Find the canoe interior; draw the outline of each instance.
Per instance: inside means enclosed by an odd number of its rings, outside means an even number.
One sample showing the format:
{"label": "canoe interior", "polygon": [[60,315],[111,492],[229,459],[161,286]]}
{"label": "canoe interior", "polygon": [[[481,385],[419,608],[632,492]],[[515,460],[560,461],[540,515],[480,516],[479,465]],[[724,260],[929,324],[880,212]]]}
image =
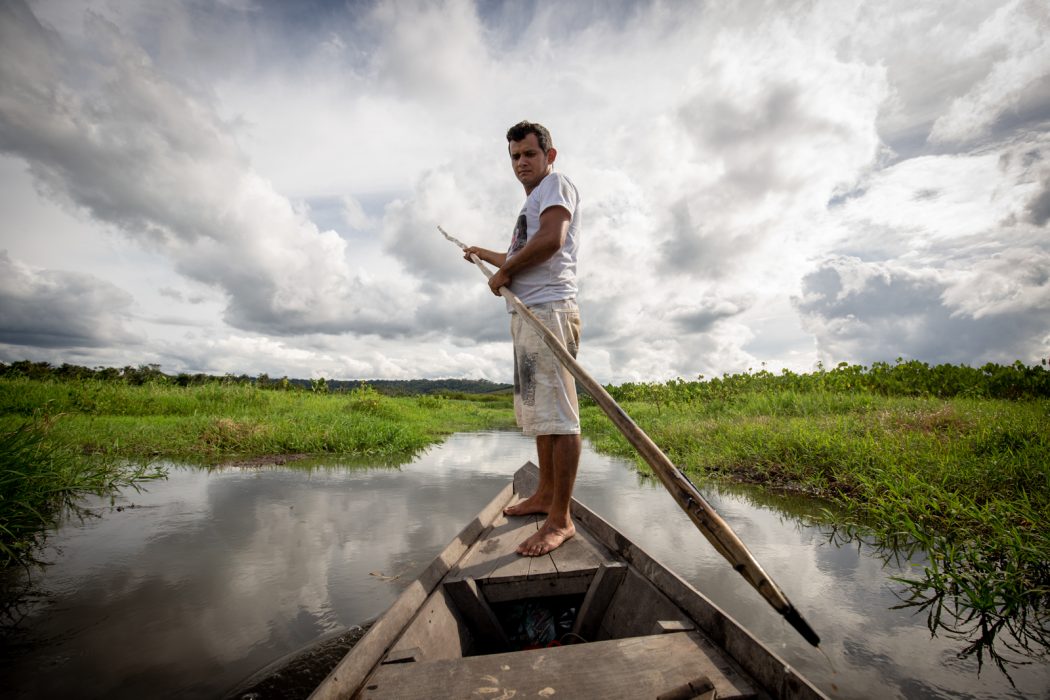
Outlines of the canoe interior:
{"label": "canoe interior", "polygon": [[542,523],[542,516],[504,517],[501,508],[535,491],[538,469],[529,463],[516,473],[513,488],[501,493],[378,622],[311,697],[410,698],[457,697],[747,698],[758,697],[819,698],[821,694],[698,592],[655,561],[577,501],[572,503],[577,535],[545,557],[520,557],[514,548]]}

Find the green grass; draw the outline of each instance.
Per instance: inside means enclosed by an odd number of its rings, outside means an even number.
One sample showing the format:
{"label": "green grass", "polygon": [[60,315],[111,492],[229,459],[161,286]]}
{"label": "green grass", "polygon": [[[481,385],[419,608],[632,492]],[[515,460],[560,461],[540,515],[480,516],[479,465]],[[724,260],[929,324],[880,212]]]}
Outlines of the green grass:
{"label": "green grass", "polygon": [[0,551],[0,565],[25,564],[62,512],[87,493],[106,494],[158,474],[144,465],[161,458],[211,465],[236,458],[303,453],[341,455],[399,464],[453,432],[511,427],[514,421],[509,398],[478,400],[432,396],[388,398],[365,386],[344,394],[265,390],[241,383],[215,383],[185,387],[162,382],[140,385],[94,379],[65,381],[0,378]]}
{"label": "green grass", "polygon": [[[931,488],[944,495],[963,491],[983,500],[1000,498],[1013,502],[1020,491],[1046,498],[1050,493],[1046,461],[1050,453],[1050,401],[956,400],[788,393],[742,397],[711,412],[710,407],[685,403],[656,407],[650,403],[624,402],[623,406],[680,468],[701,476],[721,476],[820,493],[854,507],[886,500],[906,482],[908,490]],[[583,417],[585,431],[602,450],[633,458],[631,447],[595,407],[586,407]]]}
{"label": "green grass", "polygon": [[[931,627],[977,639],[974,654],[987,650],[998,661],[987,630],[1009,629],[1023,653],[1037,656],[1050,646],[1050,527],[1050,373],[1041,367],[987,365],[979,369],[898,362],[865,368],[845,365],[808,374],[745,373],[706,381],[610,386],[615,398],[681,469],[694,478],[746,481],[823,497],[835,504],[825,515],[828,526],[873,537],[880,544],[926,550],[930,562],[904,581],[903,604],[928,611]],[[133,465],[164,458],[210,464],[245,457],[298,453],[347,455],[383,461],[404,460],[452,432],[513,427],[509,395],[386,397],[366,386],[347,393],[265,390],[248,382],[212,381],[180,387],[157,373],[136,384],[118,379],[92,377],[70,380],[0,376],[0,431],[17,447],[4,448],[55,467],[20,476],[7,466],[8,482],[33,482],[38,492],[52,494],[30,508],[39,523],[53,522],[52,513],[78,494],[136,478]],[[583,401],[583,431],[598,450],[634,459],[634,451],[594,405]],[[30,502],[4,486],[4,518],[14,502]],[[64,486],[67,472],[83,471],[83,485]],[[6,547],[23,547],[11,532],[4,532]]]}
{"label": "green grass", "polygon": [[[1039,398],[1017,400],[886,395],[862,388],[829,390],[784,388],[768,385],[711,395],[709,387],[698,391],[674,385],[647,385],[620,404],[682,470],[694,478],[745,481],[821,496],[834,503],[826,522],[866,537],[873,535],[882,546],[926,550],[930,563],[901,580],[903,604],[929,612],[930,627],[966,639],[979,660],[985,653],[1005,670],[1007,660],[994,645],[998,631],[1009,630],[1013,638],[1009,651],[1024,657],[1044,657],[1050,646],[1050,437],[1050,400]],[[650,472],[598,408],[589,404],[582,413],[584,431],[599,449],[636,460],[642,473]]]}
{"label": "green grass", "polygon": [[237,457],[295,453],[325,453],[410,459],[413,454],[453,432],[512,427],[513,423],[509,397],[499,401],[431,396],[395,398],[383,396],[366,386],[344,394],[263,390],[250,385],[213,383],[201,386],[181,387],[168,384],[149,384],[142,386],[95,380],[64,382],[0,379],[0,422],[8,425],[42,408],[55,417],[52,436],[89,454],[138,459],[159,457],[214,462]]}

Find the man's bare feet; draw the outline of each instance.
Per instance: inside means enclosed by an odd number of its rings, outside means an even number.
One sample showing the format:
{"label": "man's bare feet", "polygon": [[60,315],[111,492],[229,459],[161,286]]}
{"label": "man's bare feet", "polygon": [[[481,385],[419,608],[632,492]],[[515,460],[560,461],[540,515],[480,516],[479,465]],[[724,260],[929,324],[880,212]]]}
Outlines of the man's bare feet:
{"label": "man's bare feet", "polygon": [[533,535],[528,538],[518,546],[517,551],[518,555],[536,557],[549,553],[575,535],[575,526],[570,522],[568,528],[560,528],[552,526],[549,522],[544,522],[540,529]]}
{"label": "man's bare feet", "polygon": [[545,497],[539,494],[536,494],[516,504],[508,506],[503,510],[504,515],[511,516],[515,516],[533,514],[547,514],[551,504],[551,498],[549,495]]}

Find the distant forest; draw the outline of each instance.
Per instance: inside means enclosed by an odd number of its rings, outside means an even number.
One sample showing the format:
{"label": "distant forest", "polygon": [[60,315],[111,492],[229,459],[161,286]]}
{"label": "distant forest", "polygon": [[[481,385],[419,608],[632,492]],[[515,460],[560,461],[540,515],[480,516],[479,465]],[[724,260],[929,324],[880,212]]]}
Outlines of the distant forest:
{"label": "distant forest", "polygon": [[[775,393],[780,391],[870,393],[888,396],[915,396],[989,398],[1012,400],[1047,399],[1050,395],[1050,364],[1046,358],[1037,365],[1028,366],[1020,361],[1007,365],[989,363],[977,368],[961,365],[930,365],[920,361],[897,358],[896,363],[876,362],[869,367],[842,362],[830,369],[819,364],[815,371],[800,374],[784,369],[777,375],[764,369],[710,378],[701,375],[694,381],[675,379],[665,382],[630,382],[606,388],[617,401],[646,401],[658,406],[664,403],[721,401],[744,394]],[[158,384],[193,386],[215,383],[249,385],[268,390],[342,393],[366,386],[389,397],[439,394],[444,396],[509,394],[513,386],[480,379],[423,379],[401,380],[365,379],[341,380],[320,378],[308,379],[247,375],[165,374],[157,364],[133,366],[87,368],[66,363],[58,366],[24,360],[7,364],[0,362],[0,378],[20,378],[49,381],[115,381],[133,385]]]}
{"label": "distant forest", "polygon": [[379,393],[390,396],[409,396],[433,394],[492,394],[509,392],[513,386],[480,379],[423,379],[401,380],[366,379],[342,380],[320,378],[306,379],[284,377],[274,378],[264,373],[256,376],[227,374],[219,375],[178,373],[173,375],[162,372],[160,365],[151,364],[119,368],[105,367],[90,368],[65,363],[56,366],[46,362],[34,362],[23,360],[8,364],[0,362],[0,377],[20,377],[37,380],[85,380],[118,381],[134,385],[154,383],[188,386],[216,383],[253,385],[263,389],[320,391],[333,393],[353,390],[364,384],[370,386]]}

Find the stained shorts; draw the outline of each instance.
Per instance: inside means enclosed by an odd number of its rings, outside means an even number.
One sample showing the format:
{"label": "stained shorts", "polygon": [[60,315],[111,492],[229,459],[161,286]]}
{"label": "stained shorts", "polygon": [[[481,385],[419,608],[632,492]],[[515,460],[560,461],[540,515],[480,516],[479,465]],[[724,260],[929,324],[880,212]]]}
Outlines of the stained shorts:
{"label": "stained shorts", "polygon": [[[578,400],[574,378],[547,346],[538,332],[531,327],[521,314],[511,313],[511,331],[514,350],[514,406],[517,423],[527,436],[580,433]],[[529,308],[563,344],[574,358],[578,354],[581,325],[579,310],[575,300],[570,299],[535,305]]]}

